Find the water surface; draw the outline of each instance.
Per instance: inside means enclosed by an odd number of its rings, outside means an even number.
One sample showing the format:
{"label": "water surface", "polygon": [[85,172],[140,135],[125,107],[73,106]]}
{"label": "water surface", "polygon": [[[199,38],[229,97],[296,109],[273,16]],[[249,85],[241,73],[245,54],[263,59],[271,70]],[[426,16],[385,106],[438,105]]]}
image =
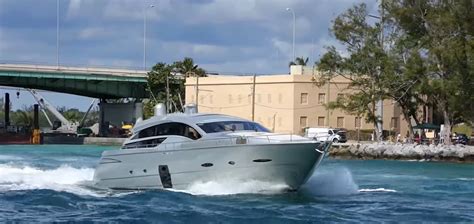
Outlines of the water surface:
{"label": "water surface", "polygon": [[180,223],[187,222],[250,222],[257,223],[322,222],[376,222],[393,221],[454,222],[474,222],[474,164],[465,164],[370,160],[325,160],[318,170],[299,192],[282,192],[282,185],[255,181],[242,183],[220,180],[214,182],[196,183],[185,191],[107,191],[94,189],[91,185],[94,169],[102,151],[115,148],[96,146],[45,145],[41,146],[0,146],[0,221],[103,221]]}

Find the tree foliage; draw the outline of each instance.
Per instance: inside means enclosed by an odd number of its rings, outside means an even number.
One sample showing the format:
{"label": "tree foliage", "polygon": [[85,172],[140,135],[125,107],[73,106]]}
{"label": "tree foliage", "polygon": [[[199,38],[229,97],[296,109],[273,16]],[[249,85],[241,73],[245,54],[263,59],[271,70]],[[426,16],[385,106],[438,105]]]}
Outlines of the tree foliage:
{"label": "tree foliage", "polygon": [[450,143],[449,135],[453,124],[463,121],[473,124],[474,98],[474,64],[473,60],[474,52],[474,25],[473,2],[469,0],[450,1],[446,0],[432,1],[418,1],[398,0],[389,2],[387,9],[390,15],[406,34],[406,38],[402,39],[407,45],[416,50],[425,69],[417,74],[424,77],[420,83],[420,90],[428,99],[427,103],[431,103],[443,117],[445,129],[444,138],[445,142]]}
{"label": "tree foliage", "polygon": [[[452,1],[444,0],[430,1],[394,0],[392,1],[382,1],[379,10],[380,17],[373,22],[369,22],[370,16],[364,4],[357,5],[338,16],[333,22],[332,32],[344,47],[341,52],[330,46],[317,64],[318,68],[323,74],[318,82],[323,83],[338,75],[346,77],[352,81],[349,88],[358,92],[329,105],[333,108],[341,108],[352,113],[365,114],[369,121],[375,122],[374,101],[379,98],[394,100],[401,107],[403,115],[408,122],[413,119],[416,123],[420,122],[417,112],[420,107],[426,105],[436,108],[443,117],[446,130],[444,137],[446,143],[450,143],[449,137],[452,124],[463,121],[474,124],[474,76],[473,71],[474,25],[473,2],[469,0]],[[411,125],[409,128],[412,135]]]}
{"label": "tree foliage", "polygon": [[382,25],[380,21],[372,25],[367,21],[368,13],[365,4],[360,4],[346,11],[335,19],[331,30],[335,37],[344,47],[345,54],[349,56],[344,56],[333,46],[328,47],[326,52],[316,64],[322,75],[320,77],[318,81],[321,84],[327,83],[335,76],[343,76],[351,81],[348,88],[355,90],[355,94],[349,95],[328,106],[332,108],[340,108],[351,114],[364,115],[368,121],[375,124],[378,118],[375,114],[375,102],[385,96],[381,85],[382,81],[381,77],[388,59],[386,54],[383,49],[379,38],[380,30]]}
{"label": "tree foliage", "polygon": [[[169,105],[168,111],[172,112],[181,111],[183,110],[185,97],[185,87],[184,85],[186,77],[195,76],[202,77],[206,76],[205,70],[199,67],[194,62],[192,58],[185,57],[182,61],[177,61],[172,64],[168,64],[160,62],[156,64],[148,74],[148,86],[151,97],[145,104],[144,113],[145,111],[145,117],[149,117],[153,115],[153,107],[158,103],[164,103],[165,105]],[[169,102],[167,102],[167,81],[169,88]]]}

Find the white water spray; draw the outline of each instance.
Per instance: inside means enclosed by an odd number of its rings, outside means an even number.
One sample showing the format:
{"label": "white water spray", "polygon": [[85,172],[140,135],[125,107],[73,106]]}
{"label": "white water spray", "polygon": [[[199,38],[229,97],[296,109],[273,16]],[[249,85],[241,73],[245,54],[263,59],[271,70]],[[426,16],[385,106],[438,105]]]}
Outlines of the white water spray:
{"label": "white water spray", "polygon": [[217,181],[197,182],[189,186],[186,190],[182,191],[183,192],[195,195],[222,195],[245,194],[276,194],[285,192],[289,188],[286,184],[251,180],[244,181],[228,179],[229,180],[222,179]]}
{"label": "white water spray", "polygon": [[97,196],[94,192],[80,186],[81,182],[92,181],[94,169],[90,168],[75,168],[64,165],[55,169],[45,170],[34,167],[27,166],[19,167],[6,164],[0,164],[0,191],[28,190],[43,189],[48,189],[58,191],[63,191],[80,195],[90,195]]}
{"label": "white water spray", "polygon": [[355,194],[359,192],[358,186],[354,181],[351,172],[346,168],[342,167],[338,167],[333,169],[321,169],[317,170],[315,175],[312,176],[306,184],[302,186],[301,190],[302,192],[320,196],[324,196],[345,195]]}

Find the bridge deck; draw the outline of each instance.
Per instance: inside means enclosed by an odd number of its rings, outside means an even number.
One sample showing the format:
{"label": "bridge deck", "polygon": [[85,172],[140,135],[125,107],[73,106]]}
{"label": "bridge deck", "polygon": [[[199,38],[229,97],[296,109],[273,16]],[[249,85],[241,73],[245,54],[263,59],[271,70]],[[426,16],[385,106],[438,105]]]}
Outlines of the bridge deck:
{"label": "bridge deck", "polygon": [[147,71],[139,70],[114,69],[102,68],[85,68],[79,67],[30,65],[6,64],[0,64],[0,85],[18,87],[40,89],[73,94],[97,98],[148,98],[148,92],[146,91],[147,83]]}

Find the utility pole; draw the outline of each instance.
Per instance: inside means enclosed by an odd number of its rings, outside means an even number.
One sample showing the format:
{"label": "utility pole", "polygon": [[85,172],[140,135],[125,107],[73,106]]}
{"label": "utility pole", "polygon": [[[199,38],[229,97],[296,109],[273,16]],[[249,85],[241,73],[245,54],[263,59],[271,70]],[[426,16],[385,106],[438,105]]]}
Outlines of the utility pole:
{"label": "utility pole", "polygon": [[[383,98],[380,94],[378,101],[374,99],[373,106],[375,121],[375,139],[379,142],[383,140]],[[384,50],[384,0],[381,0],[380,11],[380,16],[370,15],[369,16],[380,20],[380,46],[383,52]],[[380,65],[377,72],[377,78],[373,80],[374,84],[374,88],[373,86],[374,93],[377,92],[375,88],[376,79],[380,79],[382,75],[382,66],[380,63]],[[378,96],[374,96],[375,99]]]}
{"label": "utility pole", "polygon": [[[377,102],[377,129],[378,127],[377,134],[377,141],[379,141],[379,142],[383,140],[383,100],[382,96],[378,96],[380,97],[378,101]],[[380,23],[381,21],[380,28],[380,46],[384,52],[384,4],[383,6],[384,1],[382,0],[381,1],[381,8]],[[381,72],[382,67],[380,66],[379,65],[378,78],[380,79],[382,74],[382,70]]]}
{"label": "utility pole", "polygon": [[[329,79],[328,78],[327,85],[327,98],[325,100],[326,105],[329,102],[330,98],[330,84],[331,80]],[[330,117],[330,112],[328,107],[326,107],[326,126],[329,127],[330,127],[330,122],[329,115]]]}
{"label": "utility pole", "polygon": [[153,5],[148,5],[150,6],[145,5],[144,8],[143,17],[144,15],[143,26],[143,69],[146,70],[146,44],[147,26],[147,14],[148,8],[152,8],[155,6]]}
{"label": "utility pole", "polygon": [[56,22],[57,28],[56,37],[57,41],[56,41],[57,46],[56,53],[56,63],[58,71],[59,69],[59,34],[60,36],[59,29],[59,14],[60,4],[59,0],[57,0],[56,5],[57,5]]}
{"label": "utility pole", "polygon": [[296,18],[294,10],[291,8],[286,8],[286,11],[288,11],[292,13],[293,18],[292,37],[293,37],[292,40],[292,50],[293,56],[292,60],[294,61],[296,57],[295,56],[295,37],[296,33],[295,29],[296,23]]}
{"label": "utility pole", "polygon": [[256,84],[256,76],[254,73],[253,77],[252,94],[252,121],[256,120],[255,119],[255,100]]}
{"label": "utility pole", "polygon": [[198,109],[198,102],[199,96],[198,98],[199,92],[199,76],[196,74],[195,73],[196,81],[195,93],[196,93],[195,99],[196,109]]}
{"label": "utility pole", "polygon": [[169,88],[169,73],[167,73],[166,78],[166,108],[167,114],[170,110],[170,106],[171,108],[170,103]]}

